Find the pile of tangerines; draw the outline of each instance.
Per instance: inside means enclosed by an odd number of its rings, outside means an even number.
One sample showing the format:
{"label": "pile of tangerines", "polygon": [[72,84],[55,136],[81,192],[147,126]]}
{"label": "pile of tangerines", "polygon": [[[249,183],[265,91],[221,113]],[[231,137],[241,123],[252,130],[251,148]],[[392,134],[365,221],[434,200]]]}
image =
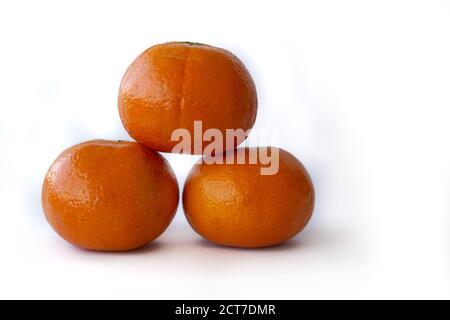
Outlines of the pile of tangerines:
{"label": "pile of tangerines", "polygon": [[[68,148],[58,156],[47,172],[42,189],[42,205],[47,220],[57,233],[69,242],[84,249],[103,251],[125,251],[142,247],[162,234],[174,217],[179,203],[179,186],[169,163],[157,152],[172,152],[177,142],[172,139],[173,131],[182,127],[192,133],[195,121],[201,121],[204,129],[214,128],[225,134],[226,129],[242,129],[246,131],[253,127],[257,111],[257,99],[255,85],[247,69],[237,57],[224,49],[198,43],[172,42],[151,47],[138,56],[127,70],[121,83],[119,95],[119,111],[123,125],[135,142],[100,140],[92,140]],[[261,162],[241,164],[234,161],[203,162],[205,157],[217,157],[227,160],[249,155],[255,148],[238,148],[239,141],[235,140],[231,147],[213,155],[204,155],[193,167],[186,181],[183,192],[183,207],[188,221],[194,230],[206,239],[220,245],[251,248],[272,246],[288,240],[303,229],[311,217],[314,203],[314,192],[310,177],[301,163],[291,154],[281,149],[268,147],[279,155],[277,174],[261,175]],[[200,153],[204,151],[203,144]]]}

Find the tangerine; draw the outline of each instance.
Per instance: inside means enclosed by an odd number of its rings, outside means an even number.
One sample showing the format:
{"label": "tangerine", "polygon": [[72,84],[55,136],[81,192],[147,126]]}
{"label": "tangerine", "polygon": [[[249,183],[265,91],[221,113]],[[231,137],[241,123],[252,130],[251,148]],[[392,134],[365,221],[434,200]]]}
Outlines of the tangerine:
{"label": "tangerine", "polygon": [[[203,130],[217,129],[226,137],[226,129],[242,130],[246,133],[254,126],[257,110],[257,98],[255,86],[251,76],[242,62],[229,51],[208,45],[188,42],[170,42],[153,46],[140,54],[128,68],[121,82],[118,101],[120,117],[125,128],[133,139],[154,150],[166,152],[171,152],[178,142],[172,139],[172,134],[176,129],[185,128],[194,136],[194,121],[202,121]],[[205,144],[196,149],[192,143],[190,150],[184,153],[202,154]],[[246,134],[235,138],[234,145],[227,149],[233,149],[246,139]],[[227,148],[224,141],[222,151]]]}
{"label": "tangerine", "polygon": [[261,169],[264,165],[260,158],[253,164],[247,162],[243,164],[236,163],[237,157],[244,156],[248,159],[251,152],[259,151],[259,148],[240,148],[215,158],[223,157],[222,163],[214,163],[209,159],[203,158],[201,162],[194,165],[185,183],[183,194],[183,205],[187,219],[195,231],[206,239],[219,245],[250,248],[265,247],[281,243],[293,237],[305,227],[312,215],[314,203],[314,191],[311,179],[304,166],[291,154],[281,149],[270,147],[269,152],[279,154],[278,173],[270,175],[261,175]]}
{"label": "tangerine", "polygon": [[156,152],[134,142],[99,140],[93,140],[70,147],[57,157],[49,169],[44,181],[42,192],[42,204],[45,215],[49,223],[58,234],[72,244],[89,250],[108,251],[124,251],[138,248],[157,238],[169,225],[177,209],[179,197],[179,189],[174,173],[164,158]]}

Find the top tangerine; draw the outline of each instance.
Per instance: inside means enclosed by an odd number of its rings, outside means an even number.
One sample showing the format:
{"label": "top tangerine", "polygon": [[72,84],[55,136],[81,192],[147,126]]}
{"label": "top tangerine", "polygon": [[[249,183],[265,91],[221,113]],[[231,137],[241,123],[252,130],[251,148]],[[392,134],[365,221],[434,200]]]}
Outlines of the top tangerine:
{"label": "top tangerine", "polygon": [[[186,42],[169,42],[151,47],[138,56],[127,70],[120,85],[119,96],[119,112],[124,126],[132,138],[154,150],[166,152],[171,152],[177,141],[172,141],[171,136],[174,129],[185,128],[193,135],[193,125],[196,120],[202,121],[203,129],[217,128],[225,136],[225,129],[241,129],[245,131],[253,127],[257,111],[257,97],[254,83],[244,64],[233,54],[223,49],[203,44]],[[243,141],[246,137],[235,140],[233,148]],[[199,154],[192,145],[191,153]]]}

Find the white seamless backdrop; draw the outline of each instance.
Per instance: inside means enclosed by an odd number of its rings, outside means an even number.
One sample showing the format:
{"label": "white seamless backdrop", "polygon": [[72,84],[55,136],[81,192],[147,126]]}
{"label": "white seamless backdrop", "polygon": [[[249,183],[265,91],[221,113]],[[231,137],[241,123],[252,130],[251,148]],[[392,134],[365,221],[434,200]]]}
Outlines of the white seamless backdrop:
{"label": "white seamless backdrop", "polygon": [[[450,298],[449,216],[450,168],[450,3],[446,1],[233,1],[35,1],[16,0],[0,2],[0,298],[287,298]],[[140,52],[153,44],[175,40],[202,42],[228,49],[241,58],[253,76],[257,87],[259,107],[255,130],[264,129],[277,133],[278,145],[296,155],[310,171],[316,190],[317,203],[312,221],[303,233],[285,245],[263,250],[243,250],[217,247],[204,242],[187,225],[181,205],[171,226],[154,244],[136,252],[116,254],[84,252],[62,241],[45,222],[40,205],[41,182],[49,165],[63,149],[87,139],[129,139],[120,122],[117,109],[118,86],[125,69]],[[181,188],[196,156],[164,154],[174,168]],[[259,144],[272,143],[269,136]]]}

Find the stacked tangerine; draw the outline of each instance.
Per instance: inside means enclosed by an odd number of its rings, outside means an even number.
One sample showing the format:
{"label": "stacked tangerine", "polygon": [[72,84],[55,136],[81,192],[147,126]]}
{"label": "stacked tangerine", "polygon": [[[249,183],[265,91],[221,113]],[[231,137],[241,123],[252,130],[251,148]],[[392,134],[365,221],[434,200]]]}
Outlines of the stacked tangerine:
{"label": "stacked tangerine", "polygon": [[[257,97],[254,82],[244,65],[235,55],[223,49],[203,44],[186,42],[171,42],[151,47],[138,56],[125,72],[119,91],[119,113],[125,129],[136,142],[99,140],[92,140],[71,147],[61,153],[48,170],[42,189],[42,206],[48,222],[62,238],[81,248],[100,251],[126,251],[142,247],[162,234],[174,217],[179,203],[179,187],[174,173],[169,164],[158,152],[174,152],[177,142],[172,139],[173,132],[181,128],[194,135],[194,122],[201,121],[204,130],[213,129],[225,136],[227,129],[248,131],[254,126],[257,110]],[[231,144],[223,144],[223,149],[213,154],[204,154],[206,147],[203,143],[196,149],[192,144],[189,153],[204,155],[193,167],[185,183],[182,200],[186,218],[194,230],[206,239],[219,245],[250,248],[266,247],[284,242],[299,233],[307,224],[312,214],[314,202],[314,192],[311,180],[305,168],[293,155],[281,149],[268,147],[269,152],[278,156],[278,171],[271,175],[261,175],[263,164],[259,157],[255,163],[237,163],[233,160],[241,156],[249,157],[252,152],[258,153],[259,148],[237,148],[246,136],[232,140]]]}

